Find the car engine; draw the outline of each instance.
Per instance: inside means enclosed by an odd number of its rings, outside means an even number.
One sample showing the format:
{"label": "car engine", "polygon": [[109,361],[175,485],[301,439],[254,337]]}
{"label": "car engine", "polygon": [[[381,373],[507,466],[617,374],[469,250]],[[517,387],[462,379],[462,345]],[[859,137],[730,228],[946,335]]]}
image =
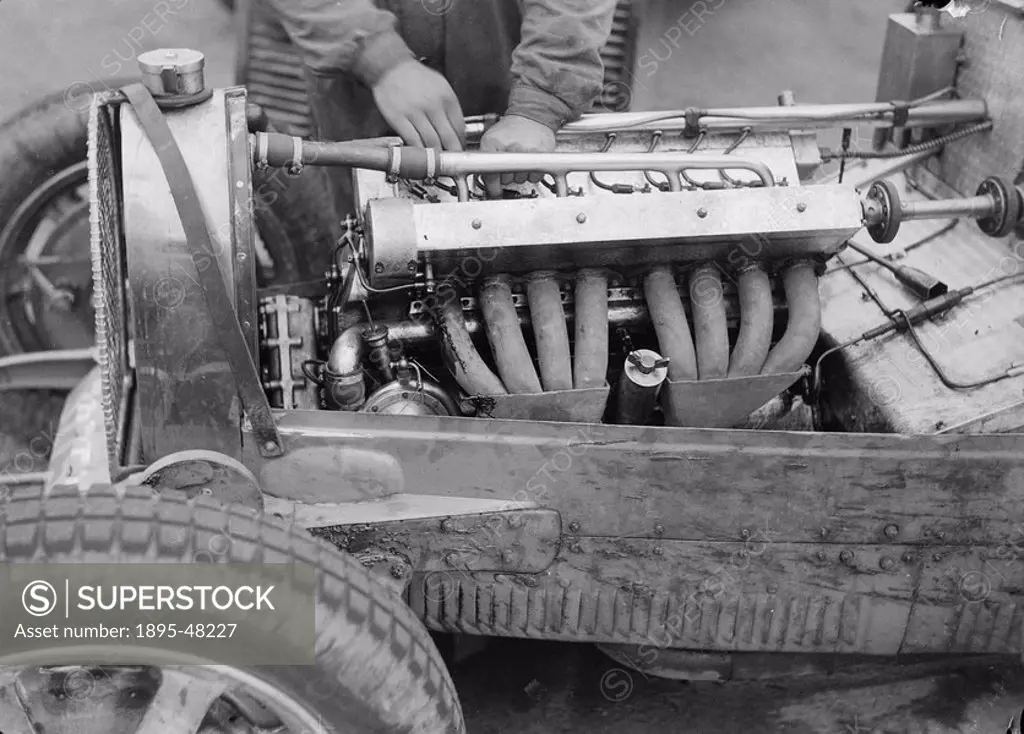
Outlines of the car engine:
{"label": "car engine", "polygon": [[[793,395],[807,393],[808,361],[818,348],[822,316],[818,279],[828,263],[866,223],[877,241],[889,241],[898,227],[891,184],[877,185],[865,196],[848,184],[810,182],[819,165],[799,159],[808,134],[771,130],[779,124],[743,124],[739,130],[689,129],[685,115],[596,114],[567,128],[554,155],[490,156],[476,152],[440,155],[447,174],[404,178],[398,172],[361,168],[354,171],[360,217],[349,217],[321,300],[276,295],[260,301],[265,384],[275,407],[576,422],[713,427],[770,426],[752,415],[792,413]],[[257,165],[296,160],[296,144],[321,160],[330,153],[281,136],[256,134]],[[481,179],[507,168],[546,171],[541,182],[505,185],[501,200],[488,199]],[[1010,185],[989,184],[996,196],[1020,197]],[[397,141],[378,141],[378,153],[396,150]],[[811,410],[796,425],[813,428]]]}
{"label": "car engine", "polygon": [[[506,186],[502,200],[487,200],[479,174],[462,181],[417,182],[362,168],[354,173],[362,218],[349,221],[338,262],[327,281],[328,296],[320,301],[277,295],[261,301],[262,343],[268,369],[267,387],[277,407],[564,421],[731,426],[797,381],[817,339],[820,319],[816,274],[861,224],[860,200],[848,186],[801,187],[789,135],[746,133],[685,138],[679,131],[630,131],[628,115],[608,114],[587,122],[598,129],[574,136],[551,156],[537,156],[536,167],[557,170],[539,183]],[[466,153],[459,160],[478,167],[484,154]],[[592,166],[592,171],[559,171],[559,166]]]}

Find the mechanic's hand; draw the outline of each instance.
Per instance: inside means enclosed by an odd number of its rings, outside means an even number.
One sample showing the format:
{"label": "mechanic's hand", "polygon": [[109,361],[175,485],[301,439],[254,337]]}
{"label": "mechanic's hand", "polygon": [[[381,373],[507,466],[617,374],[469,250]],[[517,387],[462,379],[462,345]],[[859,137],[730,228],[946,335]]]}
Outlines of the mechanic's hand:
{"label": "mechanic's hand", "polygon": [[457,151],[461,151],[465,132],[465,124],[461,107],[451,86],[442,75],[415,60],[410,60],[401,63],[384,74],[372,88],[376,104],[385,120],[407,145]]}
{"label": "mechanic's hand", "polygon": [[[481,139],[479,148],[481,152],[549,153],[555,151],[556,141],[554,132],[547,126],[524,117],[506,115],[485,132]],[[499,179],[497,175],[484,178],[489,198],[502,198],[502,184],[514,182],[521,183],[528,181],[536,183],[541,180],[543,173],[525,173],[502,174]]]}

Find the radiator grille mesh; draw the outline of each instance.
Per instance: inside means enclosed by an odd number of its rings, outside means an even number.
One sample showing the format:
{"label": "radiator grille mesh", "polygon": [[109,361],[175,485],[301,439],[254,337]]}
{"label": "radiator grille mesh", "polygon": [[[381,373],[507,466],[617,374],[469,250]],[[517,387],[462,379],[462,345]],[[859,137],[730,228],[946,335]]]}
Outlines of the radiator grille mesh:
{"label": "radiator grille mesh", "polygon": [[108,458],[112,471],[120,466],[123,453],[123,440],[127,412],[124,407],[129,381],[127,318],[121,200],[117,172],[116,139],[111,115],[118,107],[106,105],[102,97],[97,97],[89,116],[88,139],[88,157],[92,270],[94,285],[94,302],[98,356],[102,379],[102,396]]}

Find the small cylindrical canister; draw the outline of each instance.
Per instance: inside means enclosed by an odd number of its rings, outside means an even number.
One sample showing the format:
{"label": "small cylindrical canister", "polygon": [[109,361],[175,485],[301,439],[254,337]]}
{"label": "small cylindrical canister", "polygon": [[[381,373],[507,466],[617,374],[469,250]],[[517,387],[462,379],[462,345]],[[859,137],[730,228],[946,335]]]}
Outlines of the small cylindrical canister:
{"label": "small cylindrical canister", "polygon": [[616,399],[616,423],[621,424],[642,425],[647,423],[655,409],[660,389],[668,374],[668,360],[652,350],[640,349],[629,354],[618,382]]}
{"label": "small cylindrical canister", "polygon": [[142,82],[154,97],[198,95],[205,90],[205,57],[201,52],[190,49],[158,49],[140,54],[137,59],[142,76]]}

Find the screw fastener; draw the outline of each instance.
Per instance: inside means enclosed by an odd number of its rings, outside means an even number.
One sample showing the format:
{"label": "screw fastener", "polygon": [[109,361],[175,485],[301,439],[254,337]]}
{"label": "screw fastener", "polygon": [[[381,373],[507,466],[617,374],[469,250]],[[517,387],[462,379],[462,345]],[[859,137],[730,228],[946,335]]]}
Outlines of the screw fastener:
{"label": "screw fastener", "polygon": [[899,534],[899,527],[895,524],[889,524],[885,526],[883,533],[887,539],[895,539]]}
{"label": "screw fastener", "polygon": [[574,533],[578,533],[581,527],[579,521],[572,521],[569,526],[570,531]]}
{"label": "screw fastener", "polygon": [[879,562],[879,565],[882,570],[887,571],[892,570],[895,564],[895,562],[892,558],[888,557],[882,557]]}
{"label": "screw fastener", "polygon": [[852,551],[848,550],[843,550],[840,554],[839,558],[841,562],[845,565],[851,565],[854,559],[854,555]]}
{"label": "screw fastener", "polygon": [[584,224],[587,220],[587,216],[583,213],[581,213],[577,215],[576,220],[579,224]]}
{"label": "screw fastener", "polygon": [[479,229],[482,227],[482,223],[480,219],[476,219],[472,220],[471,225],[473,229]]}
{"label": "screw fastener", "polygon": [[801,213],[805,212],[807,208],[807,204],[803,202],[799,202],[796,206],[797,211]]}
{"label": "screw fastener", "polygon": [[708,212],[706,208],[702,207],[698,209],[696,213],[699,218],[706,218],[708,214]]}

